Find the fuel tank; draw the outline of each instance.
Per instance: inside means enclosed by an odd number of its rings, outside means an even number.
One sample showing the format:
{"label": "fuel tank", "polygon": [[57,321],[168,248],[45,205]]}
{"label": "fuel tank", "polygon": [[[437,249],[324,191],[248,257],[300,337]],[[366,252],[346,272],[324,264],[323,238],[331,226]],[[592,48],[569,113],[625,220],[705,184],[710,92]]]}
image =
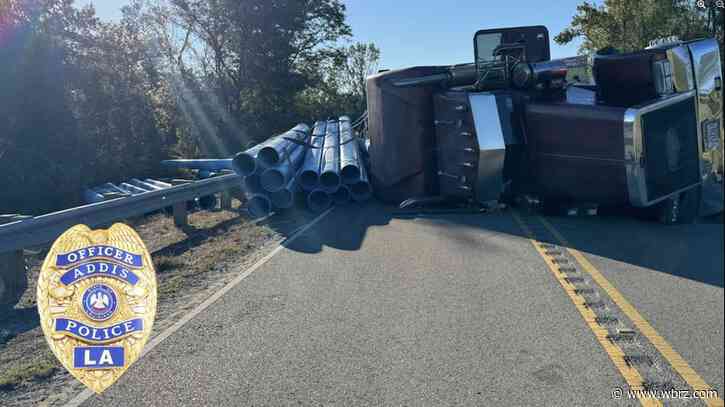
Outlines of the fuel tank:
{"label": "fuel tank", "polygon": [[367,103],[369,122],[368,134],[369,138],[370,177],[377,198],[385,202],[398,203],[409,198],[435,195],[437,190],[437,179],[436,172],[434,114],[432,93],[440,87],[436,82],[409,87],[395,86],[398,81],[448,73],[448,66],[423,66],[383,72],[367,77]]}
{"label": "fuel tank", "polygon": [[471,92],[464,90],[451,90],[438,93],[434,96],[435,110],[434,126],[436,130],[439,195],[446,197],[485,204],[501,200],[507,187],[514,179],[516,168],[522,162],[518,153],[523,148],[518,127],[514,125],[514,101],[515,95],[509,92]]}

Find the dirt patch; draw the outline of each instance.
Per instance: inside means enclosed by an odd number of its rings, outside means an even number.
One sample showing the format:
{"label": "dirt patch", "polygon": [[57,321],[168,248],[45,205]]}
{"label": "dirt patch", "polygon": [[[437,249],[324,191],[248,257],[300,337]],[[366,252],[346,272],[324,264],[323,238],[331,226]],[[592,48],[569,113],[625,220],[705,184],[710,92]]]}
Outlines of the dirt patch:
{"label": "dirt patch", "polygon": [[[171,217],[161,213],[127,221],[140,235],[151,252],[156,267],[159,293],[156,320],[153,331],[154,336],[161,332],[236,276],[239,272],[252,264],[267,253],[292,231],[306,222],[310,217],[295,215],[292,220],[281,214],[262,222],[251,220],[239,211],[239,203],[235,201],[232,210],[202,211],[190,214],[188,227],[181,229],[175,227]],[[42,250],[26,256],[29,268],[28,288],[15,308],[0,314],[0,398],[2,406],[39,405],[62,405],[83,389],[83,385],[76,381],[58,362],[47,346],[40,327],[35,301],[36,280],[46,251]]]}

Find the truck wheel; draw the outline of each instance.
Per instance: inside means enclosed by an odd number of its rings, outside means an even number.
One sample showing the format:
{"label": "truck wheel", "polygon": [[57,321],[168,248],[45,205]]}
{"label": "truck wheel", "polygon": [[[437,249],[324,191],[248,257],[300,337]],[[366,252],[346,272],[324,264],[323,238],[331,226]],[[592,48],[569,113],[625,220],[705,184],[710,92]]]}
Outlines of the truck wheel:
{"label": "truck wheel", "polygon": [[699,210],[700,196],[700,186],[690,189],[677,195],[667,199],[655,206],[658,222],[665,224],[692,224],[697,218]]}

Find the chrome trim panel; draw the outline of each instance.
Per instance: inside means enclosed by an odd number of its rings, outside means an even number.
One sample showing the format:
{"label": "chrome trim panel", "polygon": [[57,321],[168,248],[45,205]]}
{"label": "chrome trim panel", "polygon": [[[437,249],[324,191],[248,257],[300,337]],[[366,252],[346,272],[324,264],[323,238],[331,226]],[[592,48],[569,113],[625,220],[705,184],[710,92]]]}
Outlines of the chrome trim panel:
{"label": "chrome trim panel", "polygon": [[641,137],[635,137],[635,133],[634,129],[639,126],[639,119],[637,109],[630,108],[625,111],[623,125],[625,166],[629,200],[633,206],[645,206],[646,200],[646,185],[644,173],[644,169],[640,164],[642,157],[642,142]]}
{"label": "chrome trim panel", "polygon": [[478,147],[478,165],[475,192],[476,199],[481,203],[491,201],[498,200],[503,190],[503,170],[505,154],[505,141],[495,95],[488,93],[470,93],[469,98],[476,134]]}
{"label": "chrome trim panel", "polygon": [[624,151],[628,191],[630,204],[636,207],[646,207],[693,187],[693,185],[656,199],[651,199],[647,196],[646,179],[647,174],[643,165],[643,144],[641,122],[642,115],[647,113],[694,97],[696,91],[692,90],[684,93],[680,93],[658,99],[649,103],[626,109],[623,120],[624,144]]}
{"label": "chrome trim panel", "polygon": [[[715,214],[722,211],[724,155],[723,115],[722,69],[718,42],[712,38],[688,43],[693,63],[694,78],[697,91],[696,105],[698,112],[698,130],[700,154],[700,165],[702,180],[702,190],[701,215]],[[719,132],[719,142],[711,140],[703,140],[706,136],[704,127],[707,123],[718,122]],[[715,83],[719,82],[719,89]]]}
{"label": "chrome trim panel", "polygon": [[[718,43],[713,39],[697,41],[688,44],[692,56],[695,80],[697,90],[698,128],[700,135],[701,163],[702,176],[704,180],[712,172],[722,176],[723,170],[723,103],[722,88],[716,89],[716,78],[720,78],[720,84],[722,80],[722,70],[720,59]],[[720,122],[720,148],[713,148],[706,150],[702,139],[703,123],[712,120]]]}
{"label": "chrome trim panel", "polygon": [[675,90],[675,92],[682,93],[694,89],[694,84],[692,64],[689,51],[687,46],[681,45],[667,50],[667,57],[672,67],[672,79]]}

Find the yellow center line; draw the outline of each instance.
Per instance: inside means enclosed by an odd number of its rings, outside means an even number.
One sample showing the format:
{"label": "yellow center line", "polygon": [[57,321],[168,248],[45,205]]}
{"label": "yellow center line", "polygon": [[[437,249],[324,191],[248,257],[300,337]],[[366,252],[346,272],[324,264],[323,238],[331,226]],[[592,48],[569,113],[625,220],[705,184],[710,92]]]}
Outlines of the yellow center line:
{"label": "yellow center line", "polygon": [[[582,267],[632,322],[637,328],[659,352],[672,367],[687,383],[694,390],[702,391],[713,390],[689,365],[680,354],[675,351],[672,347],[635,308],[602,274],[581,252],[571,247],[567,240],[544,218],[537,217],[541,222],[567,250]],[[713,407],[724,407],[725,403],[720,397],[702,399],[707,405]]]}
{"label": "yellow center line", "polygon": [[[624,359],[625,355],[621,348],[609,340],[607,337],[609,333],[607,329],[598,324],[595,320],[596,316],[593,311],[584,305],[584,299],[574,291],[574,287],[570,283],[565,280],[567,276],[559,271],[557,266],[552,260],[551,256],[547,255],[541,246],[539,241],[535,240],[533,233],[516,212],[511,212],[514,218],[520,227],[528,237],[535,249],[545,261],[549,269],[567,294],[595,336],[597,340],[608,355],[613,363],[625,380],[631,390],[643,390],[643,379],[637,370],[626,363]],[[652,398],[639,398],[640,403],[644,406],[663,406],[659,400]]]}

